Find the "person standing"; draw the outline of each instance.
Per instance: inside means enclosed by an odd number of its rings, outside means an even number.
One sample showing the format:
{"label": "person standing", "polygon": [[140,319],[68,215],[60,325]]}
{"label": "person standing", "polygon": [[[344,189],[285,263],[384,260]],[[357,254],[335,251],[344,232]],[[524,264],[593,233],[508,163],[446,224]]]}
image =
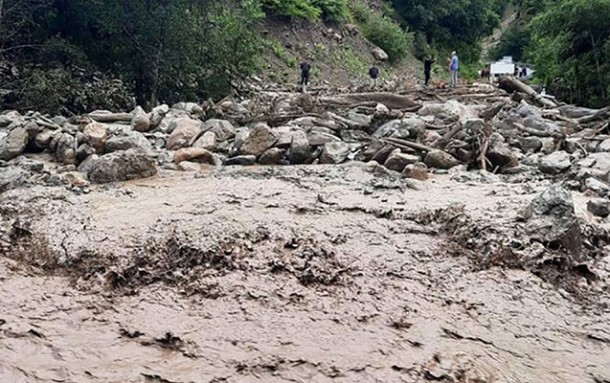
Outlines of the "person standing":
{"label": "person standing", "polygon": [[451,82],[450,80],[451,87],[457,87],[458,82],[459,60],[456,51],[452,51],[452,56],[450,60],[450,67],[449,67],[451,75]]}
{"label": "person standing", "polygon": [[432,56],[428,56],[424,61],[424,68],[425,82],[425,86],[428,86],[428,84],[431,78],[431,74],[432,66],[435,62],[435,60]]}
{"label": "person standing", "polygon": [[300,86],[301,84],[303,94],[304,93],[306,93],[309,81],[311,65],[306,61],[304,61],[300,64],[301,73]]}
{"label": "person standing", "polygon": [[372,84],[373,88],[376,88],[377,84],[377,80],[379,76],[379,69],[377,66],[373,65],[369,70],[369,75],[372,80]]}

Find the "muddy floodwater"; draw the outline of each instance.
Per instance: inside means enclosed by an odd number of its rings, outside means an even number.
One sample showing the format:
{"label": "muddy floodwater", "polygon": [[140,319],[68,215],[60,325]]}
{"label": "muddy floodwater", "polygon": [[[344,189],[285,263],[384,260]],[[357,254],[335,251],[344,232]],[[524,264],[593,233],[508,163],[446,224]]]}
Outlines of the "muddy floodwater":
{"label": "muddy floodwater", "polygon": [[[3,193],[0,202],[2,236],[12,245],[3,245],[0,260],[0,382],[197,382],[415,382],[610,383],[610,249],[589,263],[587,273],[547,278],[542,272],[500,262],[480,262],[486,256],[476,242],[515,228],[517,215],[549,182],[494,182],[439,175],[424,183],[398,178],[359,164],[338,166],[223,168],[195,174],[166,172],[155,178],[93,188],[89,194],[76,194],[64,188],[35,187]],[[454,210],[478,226],[472,244],[459,242],[435,216]],[[594,219],[586,210],[586,196],[573,192],[577,217],[607,229],[609,224]]]}

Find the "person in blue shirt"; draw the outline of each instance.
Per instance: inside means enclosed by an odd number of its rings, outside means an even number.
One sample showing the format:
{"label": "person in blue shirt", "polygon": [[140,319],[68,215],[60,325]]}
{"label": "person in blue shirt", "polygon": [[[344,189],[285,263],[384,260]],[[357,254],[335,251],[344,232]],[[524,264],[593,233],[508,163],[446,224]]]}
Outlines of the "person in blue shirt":
{"label": "person in blue shirt", "polygon": [[451,57],[449,69],[450,69],[451,77],[450,83],[451,87],[457,87],[458,82],[459,60],[456,52],[454,50],[452,53],[452,57]]}

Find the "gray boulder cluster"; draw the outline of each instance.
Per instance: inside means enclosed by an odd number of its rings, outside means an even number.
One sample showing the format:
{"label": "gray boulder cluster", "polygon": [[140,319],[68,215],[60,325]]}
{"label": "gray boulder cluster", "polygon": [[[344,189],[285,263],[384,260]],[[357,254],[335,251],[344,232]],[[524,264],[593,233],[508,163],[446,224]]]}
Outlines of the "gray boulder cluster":
{"label": "gray boulder cluster", "polygon": [[[10,188],[32,178],[33,168],[40,170],[39,179],[75,184],[106,183],[154,176],[161,169],[187,171],[199,171],[201,166],[334,164],[350,161],[375,162],[406,177],[426,180],[431,172],[443,172],[455,167],[484,169],[499,174],[525,174],[532,177],[569,178],[571,187],[592,190],[604,199],[610,195],[610,138],[607,134],[609,113],[570,106],[542,109],[523,101],[517,102],[497,88],[482,84],[458,94],[448,94],[446,102],[422,92],[411,99],[396,94],[348,94],[344,96],[322,97],[286,92],[261,91],[250,99],[199,104],[191,103],[158,106],[148,113],[139,107],[129,113],[94,112],[75,118],[49,117],[33,112],[22,115],[14,111],[0,112],[0,188]],[[24,167],[21,158],[44,163],[41,167]]]}

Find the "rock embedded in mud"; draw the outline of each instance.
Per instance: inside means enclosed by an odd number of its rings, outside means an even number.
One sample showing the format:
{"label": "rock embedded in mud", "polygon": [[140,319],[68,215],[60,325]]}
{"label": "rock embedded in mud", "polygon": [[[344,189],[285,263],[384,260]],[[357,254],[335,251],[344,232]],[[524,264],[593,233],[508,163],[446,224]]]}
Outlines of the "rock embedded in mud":
{"label": "rock embedded in mud", "polygon": [[78,167],[77,170],[81,173],[87,176],[93,166],[93,165],[100,157],[96,154],[92,154],[81,162]]}
{"label": "rock embedded in mud", "polygon": [[288,158],[291,164],[303,164],[309,162],[311,158],[311,148],[306,134],[302,131],[297,131],[295,135],[293,135],[290,148],[288,154]]}
{"label": "rock embedded in mud", "polygon": [[256,162],[256,156],[252,155],[240,155],[230,158],[229,158],[224,161],[224,165],[230,166],[237,165],[247,166],[254,165]]}
{"label": "rock embedded in mud", "polygon": [[433,150],[428,153],[425,158],[424,162],[427,166],[431,168],[444,169],[449,169],[456,166],[461,163],[454,157],[448,153],[438,150]]}
{"label": "rock embedded in mud", "polygon": [[521,217],[526,223],[525,231],[530,238],[547,246],[554,248],[561,246],[578,259],[582,245],[581,230],[576,215],[571,193],[556,183],[546,189],[534,199],[526,209],[521,213]]}
{"label": "rock embedded in mud", "polygon": [[10,131],[8,135],[0,140],[0,159],[7,161],[16,157],[23,153],[29,141],[29,135],[26,129],[22,127],[18,127]]}
{"label": "rock embedded in mud", "polygon": [[268,125],[261,123],[255,125],[241,146],[240,150],[241,154],[258,156],[270,148],[277,142],[277,138]]}
{"label": "rock embedded in mud", "polygon": [[21,167],[10,166],[8,167],[0,167],[0,194],[10,190],[23,186],[32,175],[29,171]]}
{"label": "rock embedded in mud", "polygon": [[201,170],[201,164],[199,163],[192,162],[188,161],[184,161],[178,164],[178,168],[180,171],[191,172],[197,172]]}
{"label": "rock embedded in mud", "polygon": [[598,198],[589,201],[587,205],[587,210],[596,216],[603,217],[607,217],[610,213],[610,200],[606,199]]}
{"label": "rock embedded in mud", "polygon": [[283,149],[277,148],[270,148],[262,154],[259,158],[259,164],[264,165],[275,165],[279,163],[283,156],[285,152]]}
{"label": "rock embedded in mud", "polygon": [[213,153],[203,148],[198,148],[193,147],[189,148],[184,148],[177,151],[174,155],[174,161],[177,165],[184,161],[189,161],[201,163],[205,163],[212,164],[213,157]]}
{"label": "rock embedded in mud", "polygon": [[108,138],[108,131],[106,126],[102,124],[96,122],[92,122],[85,127],[83,131],[84,136],[85,140],[89,145],[95,149],[97,153],[103,153],[106,141]]}
{"label": "rock embedded in mud", "polygon": [[180,118],[173,121],[174,128],[167,141],[167,149],[172,150],[177,150],[188,146],[192,141],[202,130],[202,125],[201,121],[190,119],[192,118]]}
{"label": "rock embedded in mud", "polygon": [[563,151],[557,151],[543,158],[540,162],[539,167],[540,171],[544,173],[555,175],[567,171],[571,166],[571,160],[570,156],[567,152]]}
{"label": "rock embedded in mud", "polygon": [[350,153],[350,145],[341,141],[337,142],[331,142],[324,144],[322,152],[319,158],[319,164],[340,164],[347,160]]}
{"label": "rock embedded in mud", "polygon": [[90,181],[101,184],[122,181],[152,177],[157,174],[157,170],[155,160],[149,155],[137,150],[130,149],[126,151],[121,151],[103,155],[93,163],[88,173],[88,177]]}
{"label": "rock embedded in mud", "polygon": [[400,149],[393,152],[384,163],[384,166],[389,169],[394,171],[401,172],[404,170],[407,165],[411,164],[415,164],[421,161],[421,160],[418,156],[402,153],[401,154]]}
{"label": "rock embedded in mud", "polygon": [[429,176],[427,168],[425,164],[419,163],[414,164],[410,164],[405,167],[402,174],[405,178],[415,179],[421,181],[429,180]]}

